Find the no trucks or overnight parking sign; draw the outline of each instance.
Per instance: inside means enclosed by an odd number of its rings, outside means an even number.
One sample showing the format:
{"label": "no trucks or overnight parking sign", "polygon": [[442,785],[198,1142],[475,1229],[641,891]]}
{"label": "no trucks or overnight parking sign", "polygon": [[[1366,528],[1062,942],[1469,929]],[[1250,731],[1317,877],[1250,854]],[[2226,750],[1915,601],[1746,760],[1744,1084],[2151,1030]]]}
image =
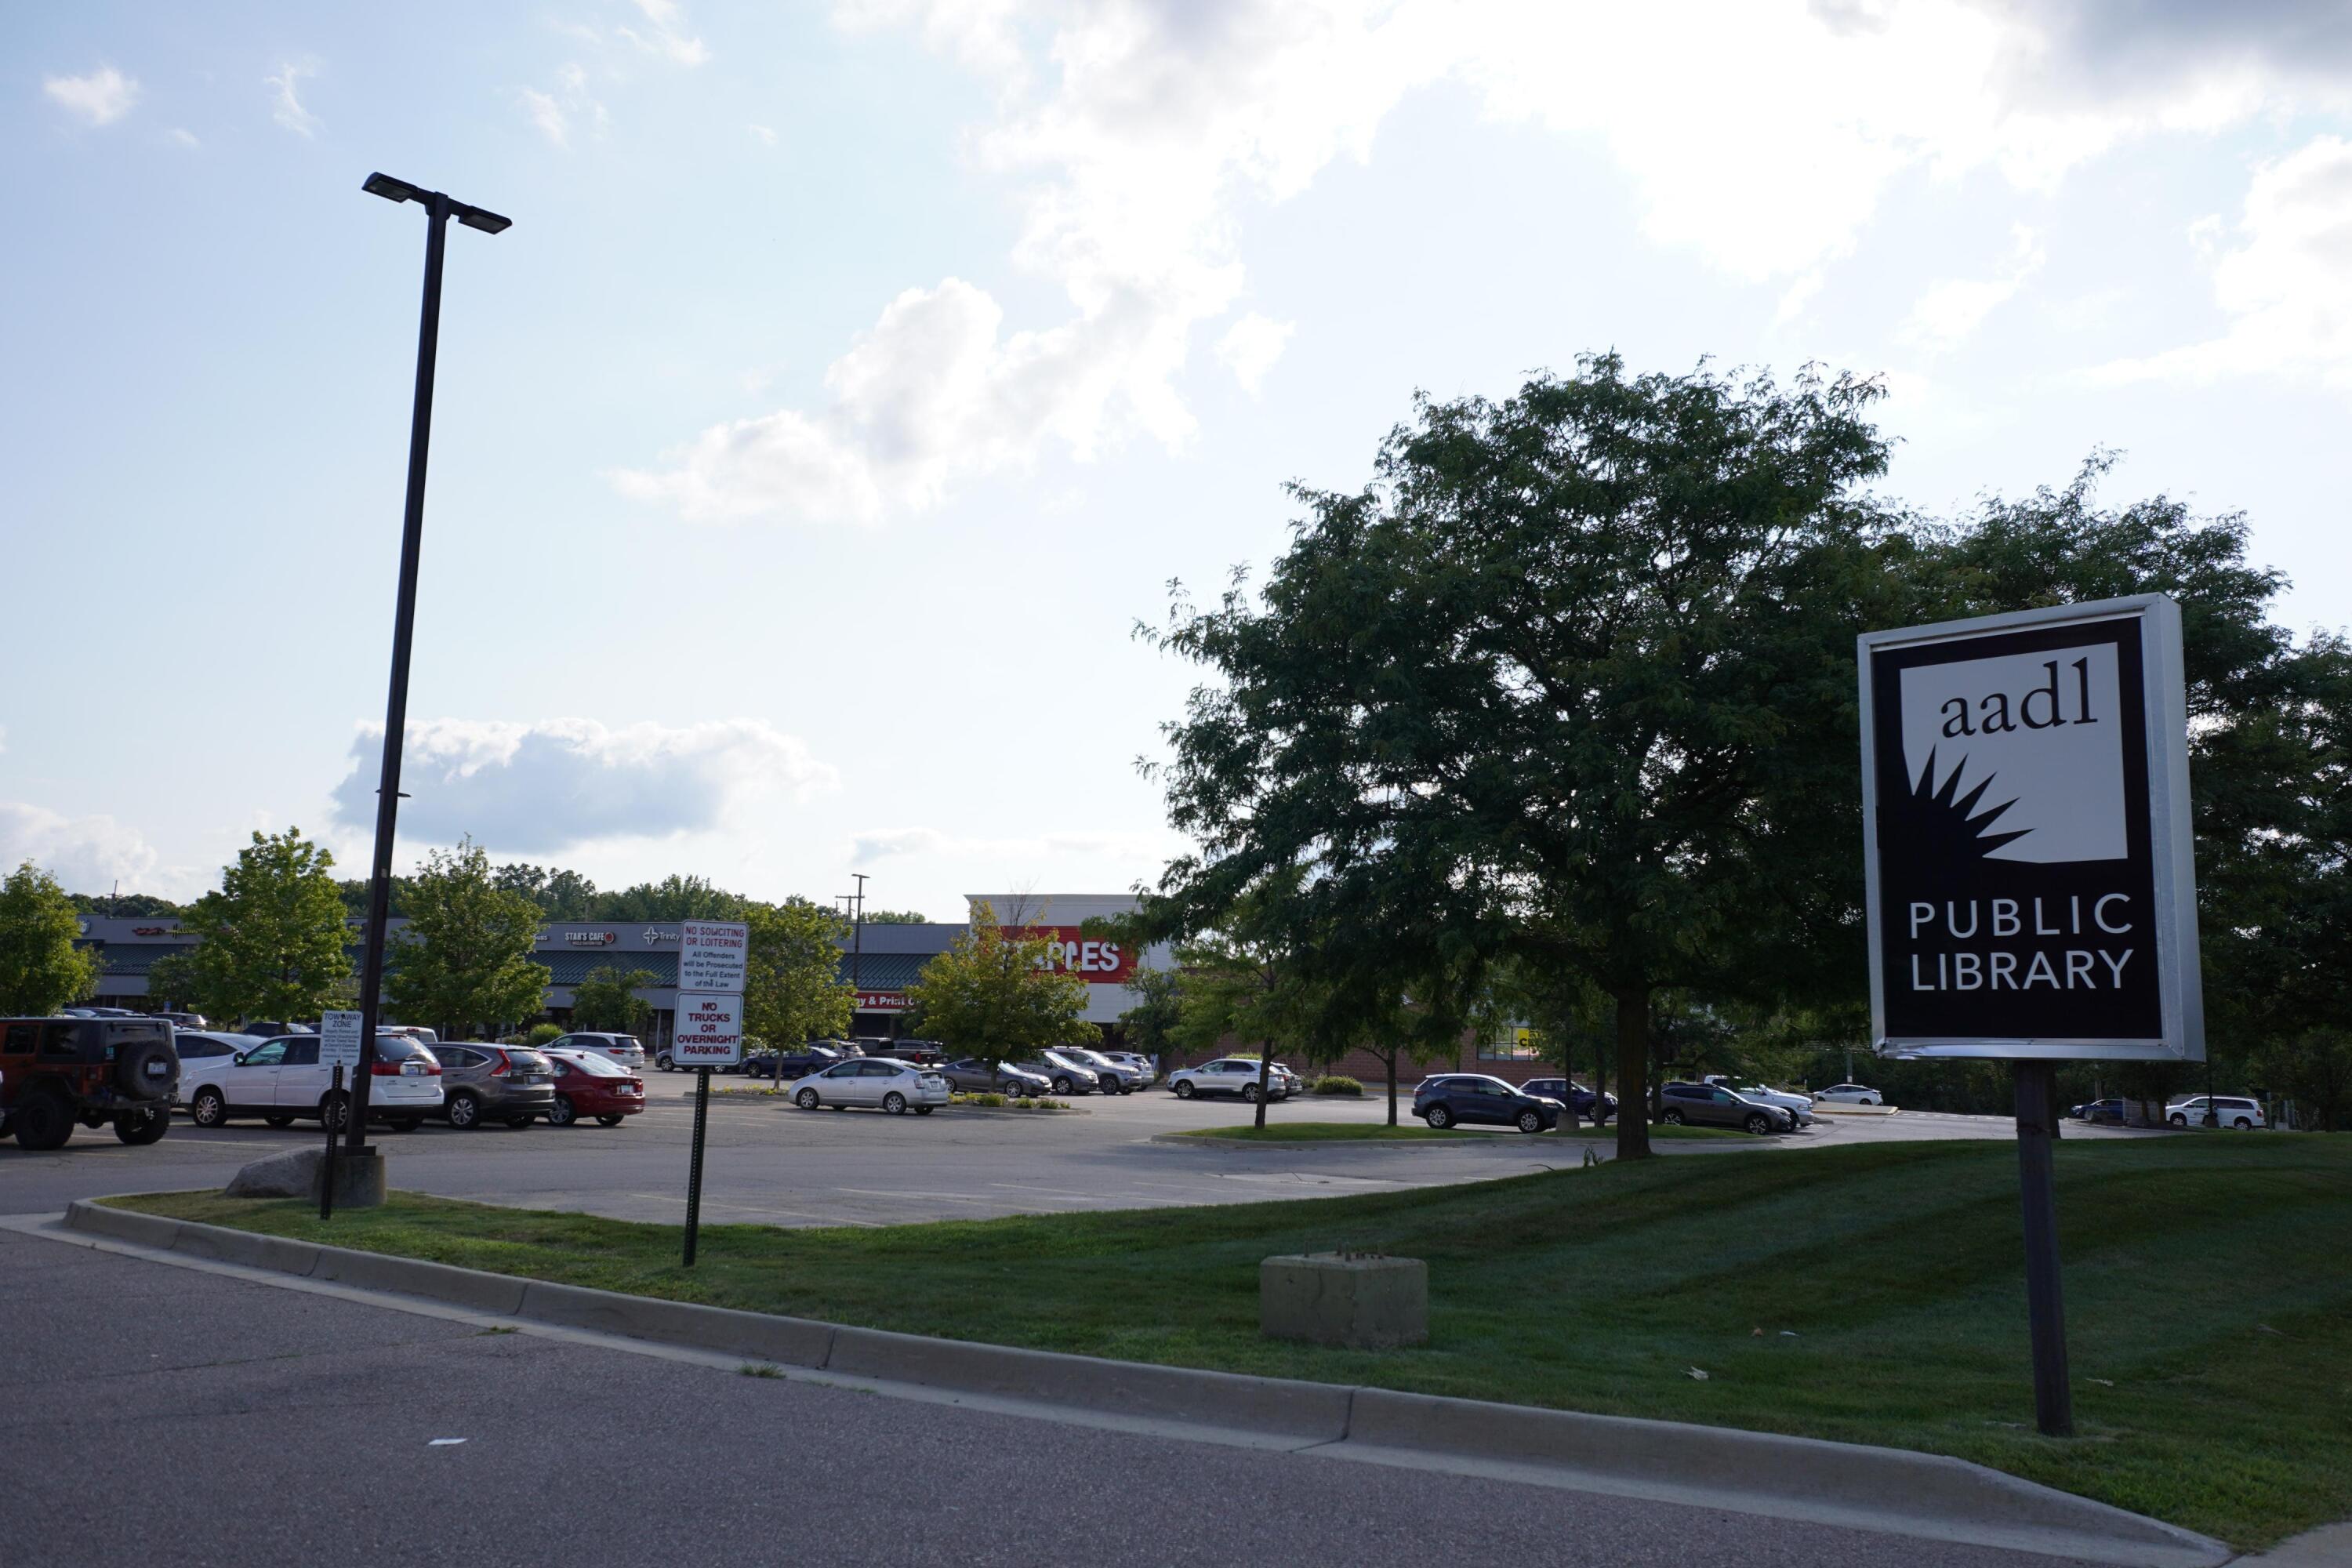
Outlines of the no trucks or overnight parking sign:
{"label": "no trucks or overnight parking sign", "polygon": [[1859,640],[1866,864],[1874,1039],[1879,1052],[1896,1057],[2203,1060],[2179,611],[2168,597],[2149,595],[1864,635]]}

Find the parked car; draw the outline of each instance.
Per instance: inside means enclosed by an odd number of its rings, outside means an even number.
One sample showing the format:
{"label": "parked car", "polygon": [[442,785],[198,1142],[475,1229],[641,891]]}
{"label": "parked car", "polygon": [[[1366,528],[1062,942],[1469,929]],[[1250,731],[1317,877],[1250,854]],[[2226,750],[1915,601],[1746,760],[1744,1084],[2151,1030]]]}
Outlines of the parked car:
{"label": "parked car", "polygon": [[1794,1110],[1750,1099],[1725,1086],[1702,1083],[1669,1082],[1661,1088],[1661,1120],[1670,1125],[1706,1125],[1739,1128],[1756,1135],[1794,1131],[1797,1125]]}
{"label": "parked car", "polygon": [[1040,1072],[1047,1077],[1054,1092],[1066,1096],[1088,1094],[1096,1092],[1113,1093],[1120,1091],[1121,1082],[1116,1072],[1099,1068],[1073,1053],[1055,1049],[1042,1051],[1038,1061],[1019,1064],[1025,1069]]}
{"label": "parked car", "polygon": [[921,1116],[950,1101],[948,1079],[936,1070],[890,1058],[864,1058],[837,1064],[803,1079],[793,1088],[794,1103],[803,1110],[814,1110],[822,1106],[838,1110],[852,1106],[870,1106],[900,1115],[911,1109]]}
{"label": "parked car", "polygon": [[553,1099],[546,1116],[551,1126],[568,1127],[585,1116],[609,1128],[645,1110],[643,1078],[610,1057],[592,1049],[559,1049],[552,1044],[540,1051],[548,1059],[552,1076]]}
{"label": "parked car", "polygon": [[54,1151],[68,1142],[76,1123],[93,1129],[111,1123],[120,1142],[132,1145],[152,1144],[165,1134],[181,1068],[170,1023],[135,1016],[131,1018],[16,1018],[0,1020],[0,1133],[12,1131],[26,1151]]}
{"label": "parked car", "polygon": [[1528,1094],[1556,1100],[1566,1106],[1571,1105],[1580,1119],[1604,1124],[1614,1116],[1619,1102],[1613,1093],[1605,1093],[1601,1097],[1599,1111],[1595,1112],[1593,1091],[1565,1078],[1532,1079],[1520,1087]]}
{"label": "parked car", "polygon": [[[1169,1075],[1169,1087],[1179,1099],[1233,1094],[1247,1101],[1255,1101],[1259,1096],[1260,1062],[1255,1058],[1227,1057],[1195,1067],[1178,1069]],[[1271,1100],[1286,1099],[1289,1091],[1283,1079],[1268,1068],[1266,1091]]]}
{"label": "parked car", "polygon": [[2127,1115],[2126,1103],[2121,1097],[2111,1097],[2073,1106],[2068,1113],[2071,1118],[2089,1123],[2121,1125]]}
{"label": "parked car", "polygon": [[738,1070],[746,1078],[772,1079],[780,1086],[833,1065],[845,1058],[836,1051],[824,1047],[812,1046],[796,1052],[760,1051],[746,1057]]}
{"label": "parked car", "polygon": [[1841,1083],[1812,1092],[1811,1098],[1816,1101],[1880,1105],[1884,1103],[1881,1092],[1869,1087],[1853,1083]]}
{"label": "parked car", "polygon": [[862,1042],[868,1055],[879,1055],[934,1068],[946,1061],[947,1054],[944,1043],[934,1040],[904,1038],[894,1041],[877,1041]]}
{"label": "parked car", "polygon": [[1003,1062],[991,1066],[971,1057],[947,1063],[938,1069],[952,1089],[971,1092],[996,1092],[1025,1097],[1044,1095],[1052,1086],[1045,1075]]}
{"label": "parked car", "polygon": [[[2268,1125],[2261,1103],[2250,1098],[2222,1096],[2210,1098],[2210,1102],[2218,1112],[2218,1121],[2222,1127],[2242,1130],[2260,1129]],[[2168,1102],[2166,1109],[2166,1121],[2174,1127],[2204,1126],[2210,1098],[2202,1095]]]}
{"label": "parked car", "polygon": [[150,1016],[172,1023],[176,1030],[196,1029],[201,1031],[209,1027],[208,1021],[204,1015],[188,1012],[160,1012]]}
{"label": "parked car", "polygon": [[1559,1100],[1530,1093],[1488,1075],[1453,1074],[1425,1079],[1416,1088],[1411,1112],[1436,1131],[1462,1124],[1514,1126],[1529,1134],[1552,1130],[1566,1109]]}
{"label": "parked car", "polygon": [[1101,1052],[1088,1048],[1068,1047],[1047,1053],[1051,1057],[1071,1060],[1096,1072],[1107,1089],[1124,1094],[1130,1094],[1144,1087],[1148,1080],[1144,1073]]}
{"label": "parked car", "polygon": [[[349,1110],[350,1085],[337,1097],[332,1086],[333,1067],[321,1063],[320,1037],[297,1035],[264,1041],[226,1056],[208,1056],[185,1063],[181,1091],[192,1122],[200,1127],[219,1127],[235,1116],[259,1116],[269,1126],[283,1128],[300,1119],[330,1118],[341,1126]],[[370,1084],[370,1118],[400,1131],[411,1131],[442,1106],[441,1065],[430,1049],[404,1037],[379,1035]]]}
{"label": "parked car", "polygon": [[236,1026],[236,1032],[268,1039],[314,1032],[301,1029],[295,1024],[281,1020],[242,1020]]}
{"label": "parked car", "polygon": [[1158,1080],[1159,1074],[1150,1058],[1138,1052],[1117,1050],[1097,1052],[1120,1065],[1132,1068],[1139,1075],[1138,1087],[1149,1087]]}
{"label": "parked car", "polygon": [[539,1051],[478,1042],[443,1043],[433,1049],[443,1066],[445,1100],[443,1112],[452,1128],[474,1130],[488,1121],[499,1121],[515,1129],[528,1126],[534,1119],[551,1114],[555,1094],[551,1065]]}
{"label": "parked car", "polygon": [[575,1032],[563,1035],[538,1048],[543,1051],[590,1051],[604,1057],[634,1074],[642,1074],[646,1063],[646,1053],[640,1040],[631,1034],[604,1032]]}
{"label": "parked car", "polygon": [[261,1037],[239,1034],[198,1029],[194,1030],[174,1028],[174,1045],[183,1065],[183,1085],[190,1081],[189,1065],[206,1058],[227,1057],[264,1043]]}
{"label": "parked car", "polygon": [[1793,1113],[1800,1127],[1813,1124],[1815,1119],[1812,1096],[1774,1089],[1766,1085],[1737,1083],[1725,1075],[1707,1075],[1701,1081],[1709,1085],[1727,1088],[1742,1097],[1787,1109]]}

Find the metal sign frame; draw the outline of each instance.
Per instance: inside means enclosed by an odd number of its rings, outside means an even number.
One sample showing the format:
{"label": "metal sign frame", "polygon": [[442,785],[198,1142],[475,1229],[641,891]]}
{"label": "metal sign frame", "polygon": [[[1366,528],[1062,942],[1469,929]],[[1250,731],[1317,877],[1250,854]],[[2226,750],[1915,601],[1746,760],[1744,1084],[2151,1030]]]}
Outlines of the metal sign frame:
{"label": "metal sign frame", "polygon": [[[2205,1058],[2187,746],[2187,719],[2179,607],[2165,595],[2147,595],[1864,634],[1858,639],[1865,879],[1874,1048],[1882,1056],[1898,1058],[2201,1061]],[[2111,632],[2120,622],[2137,632],[2141,733],[2137,744],[2146,763],[2148,854],[2160,1028],[2154,1036],[1918,1034],[1891,1037],[1887,1024],[1880,851],[1879,744],[1874,672],[1880,654],[2079,626]],[[1886,742],[1900,748],[1899,733]]]}

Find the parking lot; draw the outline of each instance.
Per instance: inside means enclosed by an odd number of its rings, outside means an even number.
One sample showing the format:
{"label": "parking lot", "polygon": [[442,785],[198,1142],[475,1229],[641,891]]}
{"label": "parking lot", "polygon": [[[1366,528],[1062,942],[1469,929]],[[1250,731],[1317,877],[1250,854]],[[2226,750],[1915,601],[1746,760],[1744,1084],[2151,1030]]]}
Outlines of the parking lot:
{"label": "parking lot", "polygon": [[[1325,1196],[1481,1180],[1580,1162],[1587,1145],[1607,1157],[1612,1144],[1475,1129],[1409,1143],[1266,1147],[1159,1139],[1187,1128],[1247,1123],[1251,1108],[1230,1100],[1184,1102],[1158,1089],[1129,1097],[1087,1097],[1070,1113],[986,1112],[954,1106],[927,1120],[860,1110],[803,1112],[778,1100],[712,1099],[703,1210],[706,1223],[875,1226],[930,1220]],[[377,1133],[395,1187],[454,1197],[671,1224],[682,1220],[692,1115],[688,1076],[650,1073],[646,1110],[616,1128],[488,1127],[461,1132],[434,1122],[411,1134]],[[315,1121],[277,1131],[252,1120],[204,1131],[181,1119],[158,1145],[126,1148],[107,1130],[79,1130],[64,1150],[39,1155],[0,1142],[0,1213],[55,1213],[73,1199],[125,1192],[220,1187],[244,1163],[321,1139]],[[1673,1157],[1751,1158],[1853,1141],[2010,1137],[2007,1119],[1906,1112],[1893,1116],[1829,1118],[1794,1136],[1658,1144]],[[1269,1107],[1269,1125],[1293,1121],[1380,1122],[1385,1102],[1311,1097]],[[2165,1136],[2068,1126],[2068,1136]]]}

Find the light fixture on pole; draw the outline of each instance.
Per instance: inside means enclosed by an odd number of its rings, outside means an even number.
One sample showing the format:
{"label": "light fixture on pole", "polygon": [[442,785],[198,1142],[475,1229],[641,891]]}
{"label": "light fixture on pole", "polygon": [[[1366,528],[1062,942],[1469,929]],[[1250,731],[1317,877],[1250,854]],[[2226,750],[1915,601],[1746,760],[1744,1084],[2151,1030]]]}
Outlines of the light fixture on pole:
{"label": "light fixture on pole", "polygon": [[425,272],[391,669],[373,854],[359,1004],[362,1016],[361,1056],[351,1092],[346,1146],[354,1155],[364,1150],[383,965],[388,907],[421,540],[446,223],[452,216],[465,226],[494,236],[511,226],[509,218],[378,172],[364,180],[362,190],[396,203],[415,202],[425,207],[428,216]]}

